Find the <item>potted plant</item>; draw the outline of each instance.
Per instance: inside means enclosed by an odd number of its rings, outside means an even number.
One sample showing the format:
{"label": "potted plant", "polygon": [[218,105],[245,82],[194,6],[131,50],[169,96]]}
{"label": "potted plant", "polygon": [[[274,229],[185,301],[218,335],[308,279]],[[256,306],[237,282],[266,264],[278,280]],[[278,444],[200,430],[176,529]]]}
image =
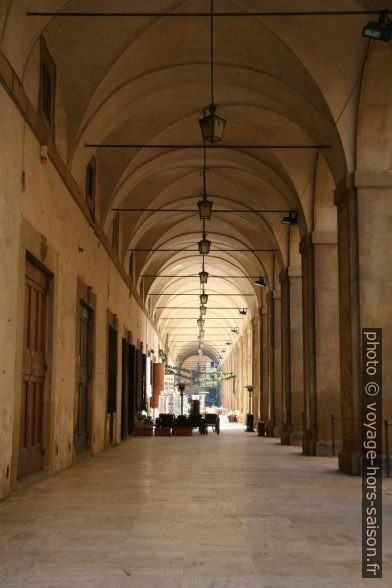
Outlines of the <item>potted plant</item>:
{"label": "potted plant", "polygon": [[153,423],[151,417],[144,415],[141,413],[137,413],[135,416],[135,435],[140,436],[153,436]]}
{"label": "potted plant", "polygon": [[161,413],[156,420],[155,427],[155,436],[170,436],[172,432],[172,429],[174,425],[174,415],[165,413]]}
{"label": "potted plant", "polygon": [[180,415],[176,418],[175,425],[175,435],[178,436],[191,436],[192,434],[192,423],[189,417],[188,417],[184,415]]}

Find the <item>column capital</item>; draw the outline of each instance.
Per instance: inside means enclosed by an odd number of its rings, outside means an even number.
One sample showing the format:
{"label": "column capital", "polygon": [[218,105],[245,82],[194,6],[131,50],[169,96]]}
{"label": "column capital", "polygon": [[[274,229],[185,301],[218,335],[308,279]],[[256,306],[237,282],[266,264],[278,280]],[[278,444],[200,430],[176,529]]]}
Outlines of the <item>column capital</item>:
{"label": "column capital", "polygon": [[[316,245],[337,245],[337,231],[315,231],[304,236],[300,243],[300,251],[301,255],[305,254],[309,247]],[[292,277],[298,277],[303,274],[301,273]]]}
{"label": "column capital", "polygon": [[351,191],[358,189],[362,189],[371,188],[375,189],[380,188],[392,188],[392,170],[388,169],[384,169],[380,170],[376,169],[357,169],[345,175],[336,187],[335,192],[335,205],[338,205],[343,198]]}

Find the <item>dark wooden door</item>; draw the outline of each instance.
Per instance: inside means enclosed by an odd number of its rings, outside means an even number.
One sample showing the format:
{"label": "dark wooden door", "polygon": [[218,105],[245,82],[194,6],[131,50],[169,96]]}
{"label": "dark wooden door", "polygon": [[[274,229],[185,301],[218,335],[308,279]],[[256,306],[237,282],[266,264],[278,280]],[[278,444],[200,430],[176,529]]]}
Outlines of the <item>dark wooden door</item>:
{"label": "dark wooden door", "polygon": [[136,379],[135,402],[135,407],[137,412],[138,412],[144,409],[143,402],[143,396],[142,398],[143,390],[143,385],[142,362],[142,351],[136,348]]}
{"label": "dark wooden door", "polygon": [[44,404],[46,365],[46,324],[47,292],[49,284],[49,278],[45,273],[27,259],[26,264],[25,291],[24,326],[22,377],[21,416],[20,427],[20,448],[18,470],[18,477],[21,478],[42,469],[44,462]]}
{"label": "dark wooden door", "polygon": [[129,395],[129,350],[130,346],[127,341],[124,337],[122,340],[122,401],[121,424],[121,438],[124,439],[128,436],[128,417]]}
{"label": "dark wooden door", "polygon": [[90,363],[89,359],[90,353],[91,319],[91,311],[85,304],[80,304],[79,333],[79,375],[78,390],[77,413],[76,426],[74,438],[75,449],[77,453],[84,453],[88,447],[89,437],[89,424],[90,420],[89,416],[90,400],[89,396],[90,382]]}
{"label": "dark wooden door", "polygon": [[128,434],[132,435],[134,431],[134,424],[136,401],[136,350],[133,345],[129,345],[129,394],[128,417]]}
{"label": "dark wooden door", "polygon": [[110,421],[109,440],[111,444],[114,440],[114,414],[116,413],[117,401],[117,331],[109,325],[108,336],[108,385],[107,408],[107,413],[111,416]]}

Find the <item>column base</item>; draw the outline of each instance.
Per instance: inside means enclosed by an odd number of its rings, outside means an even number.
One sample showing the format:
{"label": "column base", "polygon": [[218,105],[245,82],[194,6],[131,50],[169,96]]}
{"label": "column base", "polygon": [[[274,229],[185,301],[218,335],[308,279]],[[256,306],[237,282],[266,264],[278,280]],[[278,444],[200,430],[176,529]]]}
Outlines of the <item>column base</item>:
{"label": "column base", "polygon": [[282,432],[282,428],[281,425],[275,425],[273,428],[273,432],[272,436],[275,437],[280,437]]}
{"label": "column base", "polygon": [[304,455],[315,456],[316,454],[316,438],[308,431],[306,431],[303,437],[302,444],[303,449],[303,453]]}
{"label": "column base", "polygon": [[318,456],[337,457],[342,450],[343,444],[341,441],[335,441],[335,456],[334,454],[332,442],[328,440],[324,441],[316,441],[316,455]]}
{"label": "column base", "polygon": [[302,432],[298,432],[287,430],[283,430],[281,436],[281,444],[284,445],[297,445],[301,446],[302,444],[302,439],[303,437]]}
{"label": "column base", "polygon": [[347,474],[357,476],[361,475],[361,455],[357,453],[346,451],[343,449],[339,455],[339,470]]}

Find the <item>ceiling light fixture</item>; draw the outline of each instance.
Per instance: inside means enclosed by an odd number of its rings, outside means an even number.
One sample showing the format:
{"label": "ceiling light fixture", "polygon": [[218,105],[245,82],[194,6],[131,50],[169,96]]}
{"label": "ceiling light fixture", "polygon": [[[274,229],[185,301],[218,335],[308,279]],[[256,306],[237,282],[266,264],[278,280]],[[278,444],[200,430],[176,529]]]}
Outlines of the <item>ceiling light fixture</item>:
{"label": "ceiling light fixture", "polygon": [[280,221],[284,224],[289,225],[297,225],[298,223],[297,215],[297,211],[293,210],[289,212],[289,216],[283,217],[282,221]]}
{"label": "ceiling light fixture", "polygon": [[208,296],[206,293],[205,295],[204,288],[202,294],[200,294],[200,301],[202,305],[206,305],[208,301]]}
{"label": "ceiling light fixture", "polygon": [[260,277],[253,283],[258,286],[263,287],[267,286],[267,281],[265,277]]}
{"label": "ceiling light fixture", "polygon": [[241,308],[243,309],[239,309],[239,314],[244,315],[248,314],[247,313],[247,309],[245,308]]}
{"label": "ceiling light fixture", "polygon": [[382,10],[379,14],[379,18],[378,22],[370,21],[364,28],[361,35],[367,38],[388,42],[392,40],[392,21],[389,16],[392,12],[389,10]]}
{"label": "ceiling light fixture", "polygon": [[211,241],[206,238],[205,226],[205,222],[203,219],[203,229],[202,240],[199,241],[198,244],[199,253],[203,255],[208,255],[210,251],[211,243]]}
{"label": "ceiling light fixture", "polygon": [[202,270],[200,273],[199,271],[200,283],[203,285],[207,283],[209,274],[205,271],[204,262],[204,256],[203,254],[202,266]]}
{"label": "ceiling light fixture", "polygon": [[214,0],[210,0],[210,69],[211,91],[211,101],[208,107],[203,110],[203,115],[199,120],[202,137],[204,142],[214,143],[222,141],[226,123],[226,119],[216,114],[216,105],[214,99],[214,62],[213,58],[214,42],[214,6],[213,4]]}
{"label": "ceiling light fixture", "polygon": [[197,321],[197,323],[198,327],[203,328],[205,323],[205,321],[201,318],[200,317]]}
{"label": "ceiling light fixture", "polygon": [[201,316],[206,315],[207,308],[205,307],[207,306],[201,305],[200,308],[200,314]]}

